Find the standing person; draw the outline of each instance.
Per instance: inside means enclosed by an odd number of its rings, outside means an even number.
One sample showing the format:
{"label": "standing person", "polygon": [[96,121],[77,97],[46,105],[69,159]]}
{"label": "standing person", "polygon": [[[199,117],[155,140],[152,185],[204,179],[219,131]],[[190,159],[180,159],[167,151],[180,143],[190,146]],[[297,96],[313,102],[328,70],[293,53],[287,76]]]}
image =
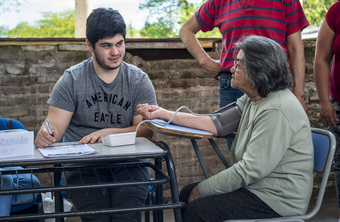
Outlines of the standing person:
{"label": "standing person", "polygon": [[[322,24],[317,37],[314,67],[314,72],[315,80],[320,102],[320,117],[323,123],[327,125],[330,131],[334,133],[336,137],[337,145],[334,158],[334,165],[336,186],[338,203],[338,207],[340,208],[340,121],[339,123],[340,115],[340,19],[339,15],[340,11],[340,2],[338,1],[330,7],[325,16],[325,20]],[[330,65],[333,60],[332,66]]]}
{"label": "standing person", "polygon": [[[291,71],[294,77],[293,92],[307,112],[307,107],[304,100],[304,90],[305,68],[304,48],[301,37],[301,30],[309,25],[299,1],[292,0],[272,1],[242,0],[238,1],[224,0],[208,0],[200,8],[182,27],[179,34],[181,39],[191,54],[208,73],[213,77],[219,80],[219,103],[221,107],[233,102],[243,94],[240,90],[234,89],[230,86],[231,76],[230,70],[233,66],[233,53],[234,45],[242,36],[255,35],[264,36],[275,40],[287,52],[290,62]],[[219,62],[214,60],[204,51],[195,35],[200,30],[204,32],[210,31],[217,26],[222,35],[222,50]],[[231,141],[227,141],[228,150],[231,146]]]}
{"label": "standing person", "polygon": [[[239,50],[231,70],[232,74],[231,86],[242,91],[244,95],[237,100],[236,104],[242,113],[240,119],[236,136],[230,152],[230,158],[231,166],[215,175],[198,183],[190,184],[184,187],[180,194],[180,200],[188,203],[183,215],[185,222],[211,222],[235,219],[255,219],[299,215],[306,213],[312,191],[313,181],[313,147],[309,120],[301,104],[289,89],[292,84],[292,79],[288,70],[286,57],[285,53],[277,43],[270,39],[258,36],[250,36],[236,44],[236,50]],[[229,112],[225,110],[214,116],[196,116],[191,114],[178,112],[171,122],[175,124],[208,131],[217,136],[225,136],[229,131],[228,127],[230,119]],[[154,106],[140,104],[137,108],[138,112],[146,119],[162,119],[167,121],[173,116],[174,112]]]}
{"label": "standing person", "polygon": [[[156,94],[151,82],[146,73],[134,66],[124,62],[126,26],[122,17],[118,11],[110,8],[96,8],[88,17],[86,27],[86,41],[88,50],[92,53],[92,57],[66,70],[55,86],[48,101],[49,107],[46,119],[49,123],[54,136],[50,135],[45,125],[42,124],[35,140],[36,147],[45,147],[62,139],[66,142],[73,141],[79,141],[79,143],[91,143],[100,142],[104,136],[111,134],[135,131],[137,126],[142,120],[142,116],[137,113],[136,106],[140,103],[156,104]],[[90,189],[85,192],[80,190],[68,191],[69,196],[78,210],[86,210],[121,207],[142,206],[145,202],[148,190],[148,185],[134,187],[110,188],[103,193],[103,189]],[[91,172],[83,172],[80,179],[77,173],[66,173],[66,179],[62,181],[69,184],[79,184],[82,178],[85,183],[98,183],[98,177],[101,182],[140,180],[150,177],[150,173],[146,167],[129,168],[128,174],[124,169],[113,169],[114,179],[109,169],[103,169],[95,175]],[[99,221],[103,222],[110,221],[142,221],[140,212],[124,213],[82,216],[82,221]],[[145,127],[141,126],[136,136],[151,137],[153,133]]]}

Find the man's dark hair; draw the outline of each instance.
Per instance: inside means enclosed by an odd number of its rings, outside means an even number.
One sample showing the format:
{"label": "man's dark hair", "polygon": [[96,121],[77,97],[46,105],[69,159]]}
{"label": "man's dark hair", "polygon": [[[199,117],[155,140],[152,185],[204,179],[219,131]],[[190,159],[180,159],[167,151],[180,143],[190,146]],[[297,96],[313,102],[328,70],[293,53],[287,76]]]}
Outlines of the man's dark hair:
{"label": "man's dark hair", "polygon": [[101,8],[94,9],[87,19],[86,28],[86,37],[93,47],[94,48],[97,41],[101,39],[114,36],[121,33],[125,40],[126,32],[126,25],[123,18],[119,12],[110,8],[105,8],[101,7]]}

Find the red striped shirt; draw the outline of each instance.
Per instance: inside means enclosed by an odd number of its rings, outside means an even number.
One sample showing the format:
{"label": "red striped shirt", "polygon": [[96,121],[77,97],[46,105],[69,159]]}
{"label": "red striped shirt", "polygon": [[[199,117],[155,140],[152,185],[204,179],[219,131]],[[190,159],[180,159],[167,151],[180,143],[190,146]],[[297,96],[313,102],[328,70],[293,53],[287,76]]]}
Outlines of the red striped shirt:
{"label": "red striped shirt", "polygon": [[306,18],[299,0],[209,0],[204,3],[196,13],[196,18],[203,32],[210,31],[215,27],[219,28],[222,36],[221,71],[229,71],[233,64],[234,59],[233,55],[234,45],[238,40],[244,36],[255,35],[265,36],[274,40],[281,45],[287,53],[286,37],[301,30],[310,24]]}

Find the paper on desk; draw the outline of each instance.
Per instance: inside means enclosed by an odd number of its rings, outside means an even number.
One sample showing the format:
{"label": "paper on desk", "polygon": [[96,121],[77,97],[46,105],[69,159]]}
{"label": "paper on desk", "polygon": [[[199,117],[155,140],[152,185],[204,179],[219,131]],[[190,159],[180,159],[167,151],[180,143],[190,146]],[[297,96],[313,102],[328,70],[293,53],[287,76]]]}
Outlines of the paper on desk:
{"label": "paper on desk", "polygon": [[170,124],[164,126],[165,122],[166,123],[164,120],[158,119],[153,119],[151,123],[161,128],[177,131],[185,132],[189,133],[205,135],[213,135],[210,132],[187,127],[176,125],[170,123]]}
{"label": "paper on desk", "polygon": [[86,144],[67,144],[63,145],[57,144],[59,145],[52,145],[48,147],[44,148],[38,148],[38,149],[44,157],[60,157],[75,156],[88,155],[98,153],[98,150],[93,149],[93,148]]}

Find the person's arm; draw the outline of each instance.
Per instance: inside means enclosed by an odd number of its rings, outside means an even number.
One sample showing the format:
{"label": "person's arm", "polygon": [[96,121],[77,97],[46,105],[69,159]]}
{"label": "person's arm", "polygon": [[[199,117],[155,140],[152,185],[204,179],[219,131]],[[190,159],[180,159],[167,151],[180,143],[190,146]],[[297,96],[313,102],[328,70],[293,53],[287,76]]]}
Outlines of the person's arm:
{"label": "person's arm", "polygon": [[293,76],[294,77],[293,92],[294,94],[300,102],[306,112],[308,111],[308,109],[304,99],[304,91],[305,71],[305,67],[304,46],[301,37],[301,31],[299,31],[287,36],[287,47],[290,64],[290,68]]}
{"label": "person's arm", "polygon": [[[215,126],[209,116],[197,116],[187,113],[178,112],[173,119],[171,123],[187,127],[203,130],[210,132],[214,135],[216,136],[217,135],[217,131]],[[174,112],[172,111],[167,110],[160,107],[151,105],[143,104],[139,104],[137,107],[137,112],[141,114],[145,119],[161,119],[167,121],[173,116]]]}
{"label": "person's arm", "polygon": [[212,77],[217,78],[218,74],[220,70],[220,65],[219,61],[213,60],[205,51],[200,44],[196,36],[196,32],[200,31],[200,26],[194,14],[181,28],[179,34],[179,36],[182,41],[187,49],[190,53],[199,63]]}
{"label": "person's arm", "polygon": [[49,123],[53,136],[50,135],[44,123],[42,125],[40,128],[39,132],[38,132],[34,143],[36,147],[41,148],[46,147],[50,145],[55,142],[60,142],[67,128],[72,117],[73,113],[50,105],[48,109],[48,114],[46,118],[46,119]]}
{"label": "person's arm", "polygon": [[335,121],[339,121],[337,117],[336,112],[334,107],[329,100],[329,92],[330,64],[333,56],[332,49],[332,45],[334,41],[335,35],[325,20],[322,24],[318,34],[316,45],[315,60],[313,69],[314,73],[315,82],[317,89],[319,97],[320,105],[320,117],[323,122],[329,126],[336,127],[334,120]]}
{"label": "person's arm", "polygon": [[[123,128],[107,128],[96,131],[83,137],[79,142],[84,144],[89,143],[94,144],[92,143],[98,142],[102,142],[103,137],[108,136],[106,135],[114,134],[132,132],[136,131],[136,129],[138,125],[142,120],[142,116],[141,115],[137,115],[133,117],[133,125],[129,127]],[[145,126],[142,124],[139,128],[137,133],[137,137],[145,137],[150,138],[153,136],[153,132]]]}
{"label": "person's arm", "polygon": [[289,122],[284,114],[279,110],[267,110],[260,115],[257,119],[252,120],[252,123],[257,123],[251,128],[252,133],[247,136],[250,136],[248,142],[241,145],[238,144],[238,150],[243,150],[242,158],[230,167],[204,180],[197,185],[199,195],[203,197],[228,193],[257,182],[263,179],[275,169],[278,165],[287,151],[292,133]]}

